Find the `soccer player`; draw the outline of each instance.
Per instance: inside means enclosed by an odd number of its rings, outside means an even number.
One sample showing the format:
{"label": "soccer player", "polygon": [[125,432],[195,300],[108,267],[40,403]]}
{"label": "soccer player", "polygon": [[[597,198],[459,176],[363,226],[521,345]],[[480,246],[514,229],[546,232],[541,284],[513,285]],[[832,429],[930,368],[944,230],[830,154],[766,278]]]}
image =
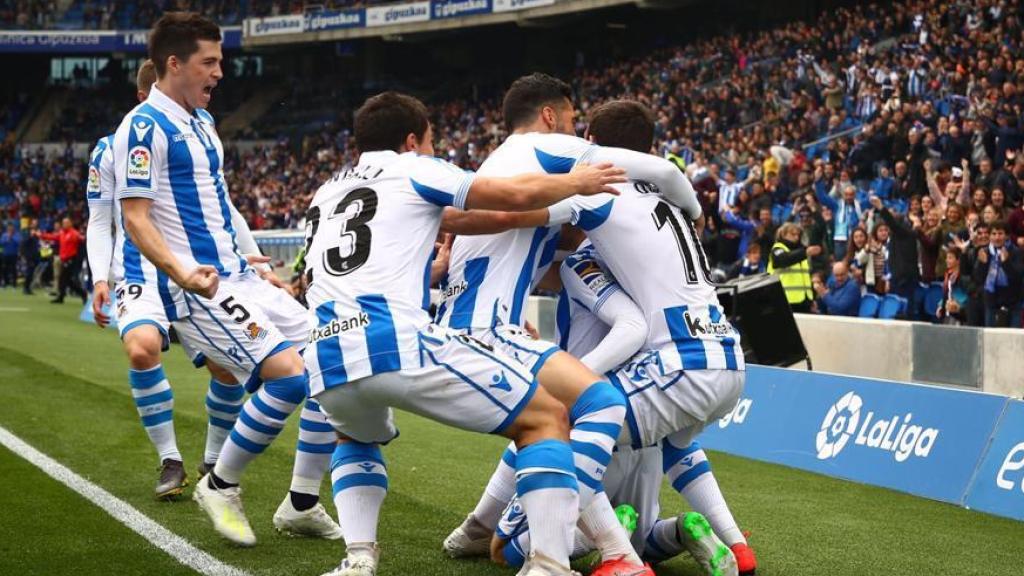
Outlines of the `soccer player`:
{"label": "soccer player", "polygon": [[[556,345],[531,338],[525,329],[524,314],[526,298],[553,259],[559,229],[554,220],[568,221],[573,206],[569,200],[537,213],[510,217],[516,226],[528,226],[488,235],[455,237],[444,299],[438,310],[438,324],[465,332],[525,363],[544,387],[569,406],[577,476],[580,480],[581,528],[601,549],[603,564],[595,574],[611,576],[617,570],[646,573],[601,488],[601,479],[621,429],[625,401],[610,385]],[[688,181],[671,162],[632,150],[603,148],[574,135],[574,112],[571,87],[554,77],[537,73],[517,79],[505,94],[502,111],[511,134],[481,166],[481,175],[509,176],[528,173],[566,173],[578,160],[611,161],[627,170],[630,178],[654,182],[673,202],[699,211],[696,196]],[[500,462],[474,512],[445,539],[444,548],[452,557],[485,553],[502,511],[514,492],[513,467]],[[485,230],[489,221],[507,222],[494,214],[469,212],[464,214],[453,213],[446,220],[446,229],[458,233]],[[502,462],[513,459],[515,446],[510,446]],[[507,557],[510,565],[520,565],[523,557]]]}
{"label": "soccer player", "polygon": [[499,434],[514,440],[518,448],[514,483],[524,508],[533,512],[536,542],[523,570],[526,576],[569,575],[569,551],[578,513],[578,488],[564,405],[538,385],[533,374],[511,358],[472,337],[432,324],[428,313],[433,249],[445,206],[499,210],[531,210],[545,207],[576,193],[598,193],[610,183],[623,181],[623,172],[606,165],[589,166],[565,175],[526,175],[511,179],[476,176],[433,157],[432,134],[425,106],[415,98],[391,92],[369,98],[355,115],[355,137],[360,156],[357,165],[320,187],[308,212],[307,268],[311,321],[315,323],[304,355],[310,376],[310,389],[342,439],[333,454],[332,477],[336,504],[348,554],[330,576],[373,576],[378,566],[377,523],[389,480],[380,447],[397,437],[391,411],[393,406],[471,431]]}
{"label": "soccer player", "polygon": [[[249,547],[256,539],[242,508],[238,484],[245,467],[275,439],[290,414],[305,404],[301,429],[320,438],[317,443],[299,441],[291,489],[274,516],[276,528],[330,538],[340,537],[340,530],[318,502],[318,487],[333,448],[325,418],[305,402],[307,379],[297,346],[302,346],[306,335],[305,310],[286,292],[261,279],[238,250],[236,230],[222,169],[224,153],[211,116],[204,110],[221,76],[221,32],[214,22],[192,13],[166,13],[156,24],[150,36],[149,52],[158,76],[147,99],[125,116],[113,139],[116,198],[121,202],[125,230],[135,249],[158,269],[156,291],[175,293],[180,286],[187,314],[174,322],[176,331],[252,393],[244,404],[213,467],[197,484],[193,497],[213,521],[216,530],[231,541]],[[207,401],[222,430],[236,410],[238,397]],[[126,259],[126,271],[134,266]]]}
{"label": "soccer player", "polygon": [[[563,288],[559,297],[557,318],[561,346],[596,371],[617,360],[622,363],[639,351],[646,338],[647,326],[643,313],[605,270],[595,249],[589,244],[582,247],[564,261],[559,270]],[[647,447],[636,450],[626,446],[618,446],[605,477],[605,486],[613,505],[629,503],[639,511],[639,522],[631,540],[644,559],[656,564],[677,554],[681,544],[691,549],[700,543],[686,528],[686,516],[659,521],[659,494],[663,473],[663,456],[660,447]],[[691,508],[705,517],[713,530],[735,554],[740,576],[753,574],[756,568],[756,560],[726,503],[704,452],[694,441],[683,451],[686,457],[673,463],[671,484],[690,504]]]}

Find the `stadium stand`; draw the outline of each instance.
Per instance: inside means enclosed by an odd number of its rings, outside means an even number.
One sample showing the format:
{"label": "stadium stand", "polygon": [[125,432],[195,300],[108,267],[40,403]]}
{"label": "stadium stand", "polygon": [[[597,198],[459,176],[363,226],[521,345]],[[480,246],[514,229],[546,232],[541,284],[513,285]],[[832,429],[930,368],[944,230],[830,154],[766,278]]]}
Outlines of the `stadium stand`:
{"label": "stadium stand", "polygon": [[[1024,124],[1024,53],[1021,46],[1021,1],[969,3],[898,2],[840,8],[771,29],[728,33],[684,44],[652,48],[641,55],[588,61],[571,72],[583,131],[587,109],[612,98],[634,98],[652,107],[658,118],[657,151],[682,166],[694,182],[710,220],[704,243],[721,277],[763,270],[779,224],[794,221],[803,226],[802,247],[811,247],[810,269],[822,277],[820,299],[827,291],[832,261],[845,261],[865,294],[900,296],[907,301],[898,316],[947,323],[1020,326],[1024,243]],[[226,170],[234,199],[255,229],[301,227],[303,209],[320,182],[355,159],[349,131],[352,108],[387,82],[360,85],[343,76],[323,76],[315,86],[286,77],[284,98],[233,138],[258,142],[228,150]],[[0,200],[9,214],[25,214],[29,196],[43,199],[30,213],[51,223],[70,211],[82,222],[73,162],[60,155],[42,159],[22,143],[5,162],[0,179]],[[438,154],[473,170],[506,135],[500,120],[500,91],[485,91],[470,99],[454,90],[431,93]],[[66,108],[50,134],[52,140],[93,140],[109,131],[117,112],[94,103],[131,98],[115,81],[96,86],[72,86],[70,101],[83,104]],[[20,2],[0,7],[0,18],[7,24],[47,27],[71,18],[85,26],[113,3],[77,2],[62,16],[29,10],[37,21],[27,22]],[[174,8],[195,8],[234,23],[242,16],[302,12],[302,2],[243,2],[229,15],[233,2],[176,2]],[[214,112],[222,119],[240,106],[253,86],[239,77],[218,88]],[[114,26],[141,25],[166,6],[148,2]],[[8,97],[0,113],[6,131],[25,112],[24,100]],[[953,246],[961,255],[959,270],[949,274],[946,255]],[[1005,227],[1006,246],[991,246],[990,228]],[[760,245],[763,256],[751,264],[746,258],[750,244]],[[57,183],[38,179],[32,171],[58,175]],[[939,292],[959,297],[935,300]]]}

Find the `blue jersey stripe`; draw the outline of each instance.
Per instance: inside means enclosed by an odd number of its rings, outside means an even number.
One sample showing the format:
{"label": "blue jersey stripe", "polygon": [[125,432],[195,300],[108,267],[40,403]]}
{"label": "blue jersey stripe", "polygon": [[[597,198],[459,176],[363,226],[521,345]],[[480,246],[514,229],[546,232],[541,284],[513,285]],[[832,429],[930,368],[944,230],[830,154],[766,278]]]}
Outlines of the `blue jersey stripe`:
{"label": "blue jersey stripe", "polygon": [[535,148],[535,154],[538,161],[542,168],[549,174],[564,174],[570,172],[576,161],[574,158],[567,157],[563,157],[546,153],[538,148]]}
{"label": "blue jersey stripe", "polygon": [[684,316],[688,309],[686,305],[677,307],[664,309],[664,313],[670,333],[682,360],[683,370],[703,370],[708,368],[708,361],[707,354],[702,341],[692,336],[687,326]]}
{"label": "blue jersey stripe", "polygon": [[456,329],[463,329],[471,327],[479,289],[484,279],[490,261],[489,257],[484,257],[467,260],[464,269],[464,280],[467,284],[464,292],[457,296],[452,307],[449,327]]}
{"label": "blue jersey stripe", "polygon": [[510,324],[518,325],[522,323],[521,317],[525,301],[530,292],[537,259],[537,254],[541,244],[546,236],[548,229],[544,227],[540,227],[535,230],[527,257],[516,283],[509,319]]}
{"label": "blue jersey stripe", "polygon": [[145,103],[140,109],[154,118],[159,124],[167,139],[167,175],[175,205],[183,227],[186,233],[193,258],[201,264],[214,266],[222,275],[225,270],[220,260],[216,244],[203,216],[203,210],[195,177],[195,168],[187,140],[181,139],[175,142],[175,136],[180,135],[180,131],[164,114],[151,105]]}
{"label": "blue jersey stripe", "polygon": [[[233,227],[230,208],[228,203],[226,189],[220,173],[220,158],[215,145],[210,137],[195,120],[191,120],[193,129],[201,137],[205,148],[208,161],[210,174],[214,182],[222,217],[224,221],[224,228],[231,238],[234,253],[239,254],[236,239],[236,233]],[[239,255],[239,272],[245,271],[247,266],[245,258]]]}
{"label": "blue jersey stripe", "polygon": [[577,220],[577,225],[585,231],[593,230],[605,222],[608,218],[611,212],[614,202],[614,198],[606,203],[592,210],[584,210],[579,213]]}
{"label": "blue jersey stripe", "polygon": [[423,291],[421,305],[422,309],[429,312],[431,301],[430,289],[432,264],[438,250],[434,249],[426,260],[424,268],[423,281]]}
{"label": "blue jersey stripe", "polygon": [[557,247],[561,237],[559,228],[555,232],[546,242],[542,251],[538,265],[538,272],[542,269],[551,264],[557,251]]}
{"label": "blue jersey stripe", "polygon": [[[148,167],[146,178],[133,178],[126,175],[127,188],[137,187],[152,190],[152,180],[153,158],[152,151],[154,118],[146,115],[134,115],[130,122],[131,126],[128,141],[128,159],[129,173],[131,172],[130,168],[137,162]],[[145,105],[138,110],[146,114],[157,111],[151,106]]]}
{"label": "blue jersey stripe", "polygon": [[[731,370],[736,370],[738,366],[735,348],[735,338],[727,337],[720,340],[724,351],[726,365],[726,369]],[[722,315],[720,309],[716,306],[709,307],[709,319],[714,323],[719,323],[722,319]]]}
{"label": "blue jersey stripe", "polygon": [[136,247],[128,236],[127,230],[124,226],[124,216],[122,211],[121,215],[121,227],[124,232],[123,236],[122,251],[122,261],[124,269],[124,278],[127,284],[145,284],[145,276],[142,268],[141,255]]}
{"label": "blue jersey stripe", "polygon": [[369,358],[373,374],[401,370],[401,361],[394,322],[386,299],[382,294],[360,296],[356,298],[361,308],[369,317],[370,323],[365,329]]}
{"label": "blue jersey stripe", "polygon": [[439,190],[418,182],[411,178],[409,179],[416,193],[422,197],[426,201],[441,207],[453,206],[455,202],[455,196],[446,192]]}
{"label": "blue jersey stripe", "polygon": [[[330,373],[331,377],[330,383],[325,381],[325,388],[347,383],[347,373],[344,363],[340,342],[340,335],[323,338],[316,342],[316,350],[319,367],[322,373]],[[319,328],[329,325],[332,320],[337,320],[333,301],[324,303],[317,307],[316,313]]]}
{"label": "blue jersey stripe", "polygon": [[177,308],[171,295],[169,286],[170,280],[168,276],[162,271],[157,268],[157,287],[165,313],[169,321],[174,321],[178,320]]}

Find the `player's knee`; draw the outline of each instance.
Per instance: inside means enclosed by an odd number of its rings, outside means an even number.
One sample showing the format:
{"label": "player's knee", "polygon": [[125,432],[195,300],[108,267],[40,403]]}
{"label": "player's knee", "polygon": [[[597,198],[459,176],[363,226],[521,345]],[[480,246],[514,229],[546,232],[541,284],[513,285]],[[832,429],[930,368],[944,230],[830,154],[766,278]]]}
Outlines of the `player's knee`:
{"label": "player's knee", "polygon": [[568,438],[570,426],[569,413],[565,405],[553,396],[539,389],[530,404],[529,416],[524,424],[524,428],[528,431],[547,438]]}
{"label": "player's knee", "polygon": [[160,353],[162,342],[162,337],[156,330],[146,331],[136,329],[126,335],[124,343],[124,348],[130,364],[133,369],[142,370],[152,368],[160,362]]}
{"label": "player's knee", "polygon": [[260,371],[260,377],[265,381],[304,374],[304,365],[301,357],[294,348],[290,347],[267,358],[262,364]]}

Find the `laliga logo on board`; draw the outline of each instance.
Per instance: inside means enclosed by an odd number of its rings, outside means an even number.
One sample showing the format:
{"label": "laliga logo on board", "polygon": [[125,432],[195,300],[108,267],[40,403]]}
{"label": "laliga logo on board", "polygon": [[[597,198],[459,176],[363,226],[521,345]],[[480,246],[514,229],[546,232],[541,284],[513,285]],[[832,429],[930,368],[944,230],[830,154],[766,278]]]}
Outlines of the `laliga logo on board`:
{"label": "laliga logo on board", "polygon": [[907,413],[903,416],[895,415],[888,419],[874,420],[874,412],[868,412],[860,425],[863,400],[851,390],[829,408],[816,438],[817,459],[825,460],[836,457],[845,447],[852,437],[855,445],[892,452],[897,462],[904,462],[912,455],[924,458],[928,457],[936,441],[940,431],[935,428],[926,428],[916,425],[911,425],[912,413]]}
{"label": "laliga logo on board", "polygon": [[738,425],[743,424],[752,407],[753,400],[741,398],[730,412],[718,421],[719,428],[723,429],[734,423]]}

